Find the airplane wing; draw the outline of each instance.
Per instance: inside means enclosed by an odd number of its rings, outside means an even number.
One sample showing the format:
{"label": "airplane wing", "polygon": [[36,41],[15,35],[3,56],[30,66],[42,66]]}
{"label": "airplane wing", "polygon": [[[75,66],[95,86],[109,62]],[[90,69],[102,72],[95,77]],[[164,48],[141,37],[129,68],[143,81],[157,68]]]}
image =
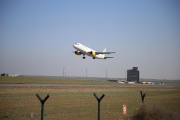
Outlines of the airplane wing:
{"label": "airplane wing", "polygon": [[116,53],[118,52],[94,52],[97,54],[107,54]]}

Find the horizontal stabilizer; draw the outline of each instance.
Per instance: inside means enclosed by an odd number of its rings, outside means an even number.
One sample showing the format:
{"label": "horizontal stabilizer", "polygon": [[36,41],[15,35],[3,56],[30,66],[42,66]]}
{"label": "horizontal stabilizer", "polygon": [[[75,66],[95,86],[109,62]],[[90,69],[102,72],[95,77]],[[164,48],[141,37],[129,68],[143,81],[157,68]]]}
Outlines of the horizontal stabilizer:
{"label": "horizontal stabilizer", "polygon": [[94,52],[97,54],[107,54],[116,53],[118,52]]}
{"label": "horizontal stabilizer", "polygon": [[109,58],[115,58],[113,57],[104,57],[104,59]]}

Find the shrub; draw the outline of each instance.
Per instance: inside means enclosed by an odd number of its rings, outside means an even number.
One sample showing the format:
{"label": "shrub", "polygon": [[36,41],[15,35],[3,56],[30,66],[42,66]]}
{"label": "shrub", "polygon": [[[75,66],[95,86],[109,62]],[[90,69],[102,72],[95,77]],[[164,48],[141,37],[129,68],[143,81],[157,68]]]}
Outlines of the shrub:
{"label": "shrub", "polygon": [[178,114],[164,109],[156,106],[151,107],[147,107],[144,105],[142,105],[142,106],[139,110],[135,112],[135,114],[130,117],[130,120],[178,120],[180,119],[180,115]]}

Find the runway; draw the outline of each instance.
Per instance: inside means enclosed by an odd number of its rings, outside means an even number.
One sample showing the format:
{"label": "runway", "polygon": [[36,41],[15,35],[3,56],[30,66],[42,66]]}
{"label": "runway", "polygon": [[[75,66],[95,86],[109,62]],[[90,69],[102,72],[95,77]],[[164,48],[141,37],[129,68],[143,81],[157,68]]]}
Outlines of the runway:
{"label": "runway", "polygon": [[99,86],[100,87],[104,86],[102,87],[109,87],[116,86],[120,86],[120,84],[114,85],[99,85],[91,84],[93,85],[81,84],[26,84],[18,83],[20,84],[16,83],[18,84],[0,84],[0,86],[84,86],[89,87],[93,86],[98,87]]}

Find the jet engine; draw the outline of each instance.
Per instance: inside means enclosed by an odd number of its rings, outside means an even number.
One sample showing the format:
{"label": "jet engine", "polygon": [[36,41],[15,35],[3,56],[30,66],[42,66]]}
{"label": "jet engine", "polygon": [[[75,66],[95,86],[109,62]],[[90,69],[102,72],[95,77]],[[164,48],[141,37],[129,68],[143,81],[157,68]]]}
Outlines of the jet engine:
{"label": "jet engine", "polygon": [[92,55],[96,55],[96,53],[92,51],[89,53]]}
{"label": "jet engine", "polygon": [[76,56],[77,55],[81,55],[82,53],[78,51],[75,51]]}

